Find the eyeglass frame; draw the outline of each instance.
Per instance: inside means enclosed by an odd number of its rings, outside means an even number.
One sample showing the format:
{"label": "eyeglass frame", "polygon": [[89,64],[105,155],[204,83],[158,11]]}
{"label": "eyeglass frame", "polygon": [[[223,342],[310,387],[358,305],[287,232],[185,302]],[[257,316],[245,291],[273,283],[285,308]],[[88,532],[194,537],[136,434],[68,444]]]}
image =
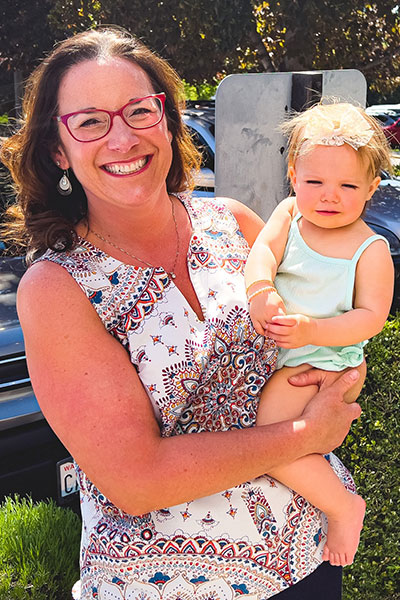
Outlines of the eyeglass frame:
{"label": "eyeglass frame", "polygon": [[[134,130],[142,130],[151,128],[159,124],[165,115],[165,109],[166,95],[164,91],[157,94],[152,94],[142,97],[133,99],[115,111],[111,111],[104,109],[91,109],[76,111],[62,115],[57,116],[53,116],[53,119],[64,124],[68,132],[72,138],[81,143],[90,143],[102,139],[108,135],[113,125],[114,116],[120,116],[124,123]],[[110,122],[108,130],[100,137],[89,140],[81,140],[75,137],[68,124],[68,120],[71,116],[82,113],[86,113],[89,114],[95,112],[103,112],[109,114]],[[161,103],[161,114],[159,120],[151,125],[144,127],[134,127],[127,122],[123,114],[125,108],[130,105],[146,99],[149,98],[157,98]]]}

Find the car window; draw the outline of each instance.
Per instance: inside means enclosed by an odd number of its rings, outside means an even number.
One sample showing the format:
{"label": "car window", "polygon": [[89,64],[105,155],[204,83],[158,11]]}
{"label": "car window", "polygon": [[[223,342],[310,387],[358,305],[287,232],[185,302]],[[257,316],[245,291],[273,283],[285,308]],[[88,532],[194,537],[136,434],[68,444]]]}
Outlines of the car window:
{"label": "car window", "polygon": [[196,147],[201,153],[203,158],[201,166],[203,168],[207,168],[214,172],[214,156],[209,147],[207,143],[201,134],[190,126],[188,126],[191,135],[194,143]]}

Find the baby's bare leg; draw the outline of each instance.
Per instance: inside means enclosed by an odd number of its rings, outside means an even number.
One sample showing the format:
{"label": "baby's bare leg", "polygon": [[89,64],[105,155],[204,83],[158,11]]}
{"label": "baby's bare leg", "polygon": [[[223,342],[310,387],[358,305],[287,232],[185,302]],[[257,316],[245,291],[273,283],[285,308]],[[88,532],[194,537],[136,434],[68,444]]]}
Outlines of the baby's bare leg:
{"label": "baby's bare leg", "polygon": [[[328,518],[328,534],[323,559],[334,565],[344,565],[352,563],[357,549],[365,511],[365,503],[360,496],[351,493],[346,490],[324,457],[320,455],[314,454],[302,458],[292,463],[280,466],[268,473],[272,476],[294,490],[324,512]],[[308,364],[295,368],[283,368],[275,373],[264,388],[261,396],[256,425],[262,425],[300,416],[308,402],[318,391],[317,386],[309,386],[302,388],[291,386],[287,381],[290,376],[308,369]]]}
{"label": "baby's bare leg", "polygon": [[288,378],[311,368],[308,364],[295,367],[284,367],[276,371],[263,388],[257,413],[257,425],[263,425],[290,419],[295,418],[301,415],[311,398],[317,394],[318,390],[318,386],[314,385],[303,387],[296,387],[288,383]]}

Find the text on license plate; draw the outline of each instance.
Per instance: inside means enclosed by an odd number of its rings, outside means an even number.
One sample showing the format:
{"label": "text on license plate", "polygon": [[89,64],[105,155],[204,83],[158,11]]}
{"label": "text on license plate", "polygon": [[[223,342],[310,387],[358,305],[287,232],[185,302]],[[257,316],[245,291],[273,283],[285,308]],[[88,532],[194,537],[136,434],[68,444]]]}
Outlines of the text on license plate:
{"label": "text on license plate", "polygon": [[67,458],[57,463],[58,481],[58,492],[61,499],[71,495],[79,491],[79,485],[77,479],[75,468],[72,458]]}

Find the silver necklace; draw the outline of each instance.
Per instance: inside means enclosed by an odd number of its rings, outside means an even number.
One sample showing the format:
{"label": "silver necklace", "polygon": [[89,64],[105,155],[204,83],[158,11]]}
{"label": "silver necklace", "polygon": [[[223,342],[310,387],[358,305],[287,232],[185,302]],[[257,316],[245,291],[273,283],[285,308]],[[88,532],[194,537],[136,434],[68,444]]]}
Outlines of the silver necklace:
{"label": "silver necklace", "polygon": [[[180,239],[175,214],[175,206],[173,200],[170,198],[172,210],[172,215],[175,229],[176,239],[176,251],[174,260],[171,271],[166,271],[167,275],[172,279],[176,278],[175,270],[179,254],[180,246]],[[89,227],[88,231],[99,239],[108,244],[112,246],[123,253],[136,260],[144,264],[149,267],[154,269],[154,265],[151,264],[145,260],[127,251],[98,233],[93,230]]]}

